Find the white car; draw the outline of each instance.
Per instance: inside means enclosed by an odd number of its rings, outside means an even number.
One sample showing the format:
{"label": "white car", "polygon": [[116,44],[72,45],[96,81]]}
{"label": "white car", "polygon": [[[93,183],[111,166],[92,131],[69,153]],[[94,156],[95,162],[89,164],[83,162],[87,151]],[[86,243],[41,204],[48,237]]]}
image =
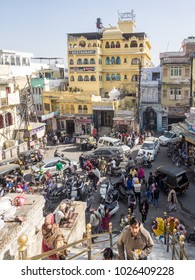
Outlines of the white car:
{"label": "white car", "polygon": [[166,132],[161,136],[159,138],[160,145],[166,146],[169,143],[177,143],[175,142],[179,141],[179,136],[178,138],[177,134],[172,131],[168,131]]}
{"label": "white car", "polygon": [[138,152],[138,156],[140,156],[144,154],[144,151],[146,156],[148,152],[149,153],[151,154],[151,160],[154,160],[157,154],[160,149],[160,144],[158,138],[154,137],[150,137],[146,139],[142,145],[139,151]]}
{"label": "white car", "polygon": [[34,173],[35,177],[35,178],[39,178],[40,174],[40,169],[44,172],[48,171],[50,172],[52,176],[54,176],[58,173],[57,170],[56,165],[59,160],[62,162],[63,166],[63,170],[67,169],[69,167],[69,163],[74,166],[74,167],[76,171],[79,167],[79,162],[74,161],[69,159],[65,157],[63,157],[63,159],[60,157],[54,157],[52,158],[46,159],[40,163],[36,165],[33,165],[31,168],[32,173]]}

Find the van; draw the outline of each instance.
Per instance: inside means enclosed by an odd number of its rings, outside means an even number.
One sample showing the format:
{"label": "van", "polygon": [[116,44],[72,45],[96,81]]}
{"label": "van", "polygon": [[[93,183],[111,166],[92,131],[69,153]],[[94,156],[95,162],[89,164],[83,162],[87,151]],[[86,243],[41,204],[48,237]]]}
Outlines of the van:
{"label": "van", "polygon": [[162,190],[168,193],[171,189],[174,189],[178,195],[186,191],[189,187],[189,180],[187,176],[186,171],[182,168],[166,166],[161,166],[157,168],[154,174],[156,178],[158,184]]}
{"label": "van", "polygon": [[131,152],[130,147],[121,142],[121,140],[119,139],[114,138],[110,137],[102,136],[104,137],[100,137],[97,144],[97,147],[102,147],[106,146],[111,147],[121,147],[123,151],[123,152],[126,156],[130,155]]}

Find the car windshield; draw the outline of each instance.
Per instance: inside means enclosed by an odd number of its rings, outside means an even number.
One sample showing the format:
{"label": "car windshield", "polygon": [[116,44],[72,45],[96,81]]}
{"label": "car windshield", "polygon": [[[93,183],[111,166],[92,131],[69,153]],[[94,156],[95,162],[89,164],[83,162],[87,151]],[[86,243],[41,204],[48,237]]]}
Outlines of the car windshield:
{"label": "car windshield", "polygon": [[141,148],[141,149],[148,150],[153,150],[154,148],[154,143],[144,143]]}
{"label": "car windshield", "polygon": [[121,146],[122,144],[120,140],[115,141],[113,142],[113,146]]}
{"label": "car windshield", "polygon": [[164,135],[164,137],[169,138],[171,138],[173,135],[174,134],[170,132],[166,132]]}

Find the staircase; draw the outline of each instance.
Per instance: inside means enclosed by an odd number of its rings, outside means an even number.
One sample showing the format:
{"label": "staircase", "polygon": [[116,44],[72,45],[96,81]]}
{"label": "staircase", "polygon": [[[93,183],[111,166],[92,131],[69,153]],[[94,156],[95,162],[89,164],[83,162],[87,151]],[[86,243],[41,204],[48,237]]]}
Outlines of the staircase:
{"label": "staircase", "polygon": [[[173,249],[169,248],[169,252],[167,252],[167,245],[165,245],[163,240],[158,239],[153,236],[154,243],[154,247],[151,254],[148,256],[148,260],[171,260],[172,258],[172,250]],[[91,253],[92,257],[95,256],[94,259],[99,260],[103,259],[102,254],[103,250],[107,247],[109,247],[109,241],[106,241],[99,244],[98,242],[107,239],[109,239],[109,235],[105,236],[102,236],[98,237],[93,245]],[[185,241],[185,250],[190,260],[195,260],[195,244],[189,244]],[[72,257],[72,256],[77,254],[86,248],[86,246],[82,246],[78,246],[70,249],[68,253],[68,258]],[[113,244],[115,244],[113,247],[113,251],[116,255],[117,253],[117,247],[115,243],[117,242],[118,236],[117,236],[113,238]],[[87,253],[86,253],[75,259],[83,260],[85,260],[88,258]],[[179,245],[176,246],[178,250],[179,252]]]}

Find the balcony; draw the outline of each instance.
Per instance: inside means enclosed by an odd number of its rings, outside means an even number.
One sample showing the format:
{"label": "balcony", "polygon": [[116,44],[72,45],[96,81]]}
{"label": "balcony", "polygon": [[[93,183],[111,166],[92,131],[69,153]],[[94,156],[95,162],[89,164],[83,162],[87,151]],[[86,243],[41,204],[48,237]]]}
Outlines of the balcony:
{"label": "balcony", "polygon": [[8,106],[8,101],[7,97],[3,98],[0,98],[0,107],[7,106]]}

